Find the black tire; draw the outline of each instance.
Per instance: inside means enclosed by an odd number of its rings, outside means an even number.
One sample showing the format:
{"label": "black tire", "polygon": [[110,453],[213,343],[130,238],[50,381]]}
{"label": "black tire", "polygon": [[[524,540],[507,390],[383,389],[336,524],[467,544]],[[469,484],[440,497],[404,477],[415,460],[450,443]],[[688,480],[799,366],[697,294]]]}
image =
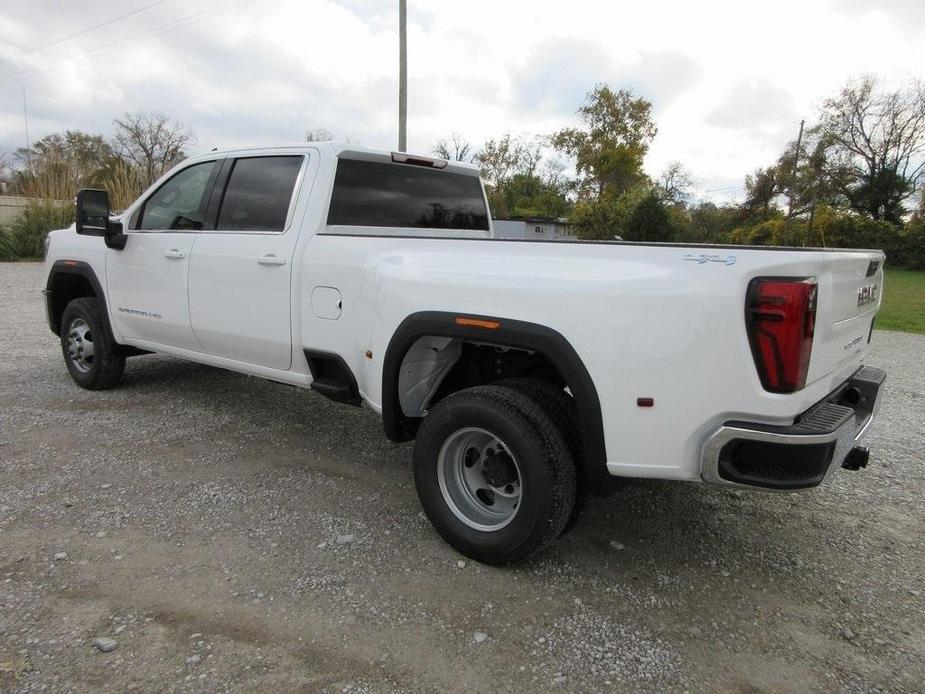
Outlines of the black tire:
{"label": "black tire", "polygon": [[[519,561],[542,549],[558,537],[570,517],[575,499],[575,467],[567,446],[557,426],[536,402],[511,388],[493,385],[469,388],[450,395],[437,403],[421,423],[414,450],[414,475],[417,492],[425,513],[441,536],[452,546],[466,556],[486,564],[501,565]],[[517,510],[507,524],[497,529],[480,530],[463,521],[451,507],[441,490],[438,468],[443,445],[461,433],[474,428],[499,440],[516,463],[520,489]]]}
{"label": "black tire", "polygon": [[564,389],[546,380],[528,377],[516,377],[498,381],[497,385],[509,387],[525,395],[539,404],[562,433],[576,467],[576,498],[572,512],[562,532],[567,533],[576,525],[587,508],[589,495],[582,441],[576,404],[571,396],[566,393]]}
{"label": "black tire", "polygon": [[[108,335],[103,323],[100,303],[95,297],[83,297],[71,301],[66,307],[62,315],[60,330],[60,339],[65,363],[73,380],[81,387],[90,390],[102,390],[114,387],[121,379],[125,365],[125,358],[119,351],[119,347]],[[83,357],[88,344],[92,351],[92,357],[88,358]],[[76,356],[71,352],[76,342]]]}

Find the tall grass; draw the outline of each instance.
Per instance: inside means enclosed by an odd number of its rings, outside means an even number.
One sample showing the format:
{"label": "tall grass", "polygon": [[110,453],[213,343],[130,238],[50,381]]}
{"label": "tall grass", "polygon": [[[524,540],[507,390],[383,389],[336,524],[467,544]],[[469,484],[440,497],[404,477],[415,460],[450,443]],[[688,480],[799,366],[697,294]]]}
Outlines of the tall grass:
{"label": "tall grass", "polygon": [[31,200],[11,225],[3,243],[3,254],[9,259],[39,259],[43,256],[45,239],[49,231],[69,226],[74,220],[73,194],[71,179],[65,165],[52,162],[39,173],[25,172],[21,175],[20,182],[21,192]]}
{"label": "tall grass", "polygon": [[67,227],[74,221],[74,210],[72,204],[45,200],[36,200],[29,203],[11,225],[8,244],[13,253],[9,259],[39,259],[43,257],[45,240],[49,231]]}
{"label": "tall grass", "polygon": [[141,194],[146,186],[143,174],[139,168],[131,165],[123,160],[117,160],[108,169],[102,181],[102,187],[109,192],[110,204],[113,211],[123,211]]}

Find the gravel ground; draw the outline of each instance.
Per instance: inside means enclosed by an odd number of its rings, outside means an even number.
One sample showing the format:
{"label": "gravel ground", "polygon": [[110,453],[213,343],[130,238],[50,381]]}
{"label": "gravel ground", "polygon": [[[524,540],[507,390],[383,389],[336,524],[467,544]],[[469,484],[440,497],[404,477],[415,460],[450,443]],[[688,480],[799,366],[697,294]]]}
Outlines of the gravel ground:
{"label": "gravel ground", "polygon": [[411,447],[388,444],[374,413],[328,402],[316,394],[153,354],[131,360],[121,387],[105,393],[84,392],[69,379],[56,340],[43,321],[40,265],[0,264],[0,524],[0,691],[463,691],[508,692],[616,690],[922,692],[925,679],[925,553],[923,547],[925,472],[925,336],[876,332],[869,361],[888,369],[890,381],[867,472],[841,472],[827,488],[799,495],[748,494],[696,484],[635,482],[610,499],[594,500],[582,523],[545,555],[515,568],[495,569],[464,560],[437,537],[420,511],[411,480]]}

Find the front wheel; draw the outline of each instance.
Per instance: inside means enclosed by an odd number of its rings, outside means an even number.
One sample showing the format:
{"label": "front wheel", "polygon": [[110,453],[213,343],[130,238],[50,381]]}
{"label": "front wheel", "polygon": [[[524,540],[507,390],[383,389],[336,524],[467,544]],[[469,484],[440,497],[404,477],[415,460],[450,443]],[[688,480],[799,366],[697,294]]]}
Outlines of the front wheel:
{"label": "front wheel", "polygon": [[573,509],[576,490],[575,466],[561,432],[538,403],[513,389],[499,386],[481,386],[457,392],[440,401],[425,418],[419,430],[414,453],[414,482],[425,513],[445,540],[464,555],[487,564],[505,564],[521,560],[550,543],[561,533]]}
{"label": "front wheel", "polygon": [[69,372],[74,381],[82,387],[91,390],[101,390],[111,388],[119,382],[124,371],[125,357],[118,352],[118,345],[108,337],[103,322],[99,301],[92,297],[83,297],[70,301],[61,316],[60,337],[64,359]]}

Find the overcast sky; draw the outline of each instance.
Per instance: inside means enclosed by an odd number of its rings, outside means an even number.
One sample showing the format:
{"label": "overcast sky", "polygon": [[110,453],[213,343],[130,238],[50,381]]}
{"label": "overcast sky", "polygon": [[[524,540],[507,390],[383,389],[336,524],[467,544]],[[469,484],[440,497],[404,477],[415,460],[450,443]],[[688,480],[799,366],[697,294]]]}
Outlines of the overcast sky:
{"label": "overcast sky", "polygon": [[[438,137],[457,131],[476,145],[503,132],[545,134],[572,123],[584,94],[598,82],[629,87],[652,101],[659,131],[645,165],[654,176],[671,160],[680,160],[692,170],[703,196],[716,200],[741,198],[744,174],[775,159],[786,140],[795,137],[801,118],[811,119],[822,101],[850,78],[869,71],[895,84],[922,74],[925,63],[925,0],[779,0],[775,2],[602,1],[409,0],[409,150],[426,153]],[[397,0],[86,0],[82,2],[0,0],[0,153],[24,146],[23,88],[27,96],[30,139],[70,128],[110,134],[112,118],[126,111],[159,110],[189,125],[197,135],[196,149],[301,141],[307,128],[326,127],[338,137],[373,147],[395,149],[397,138]]]}

